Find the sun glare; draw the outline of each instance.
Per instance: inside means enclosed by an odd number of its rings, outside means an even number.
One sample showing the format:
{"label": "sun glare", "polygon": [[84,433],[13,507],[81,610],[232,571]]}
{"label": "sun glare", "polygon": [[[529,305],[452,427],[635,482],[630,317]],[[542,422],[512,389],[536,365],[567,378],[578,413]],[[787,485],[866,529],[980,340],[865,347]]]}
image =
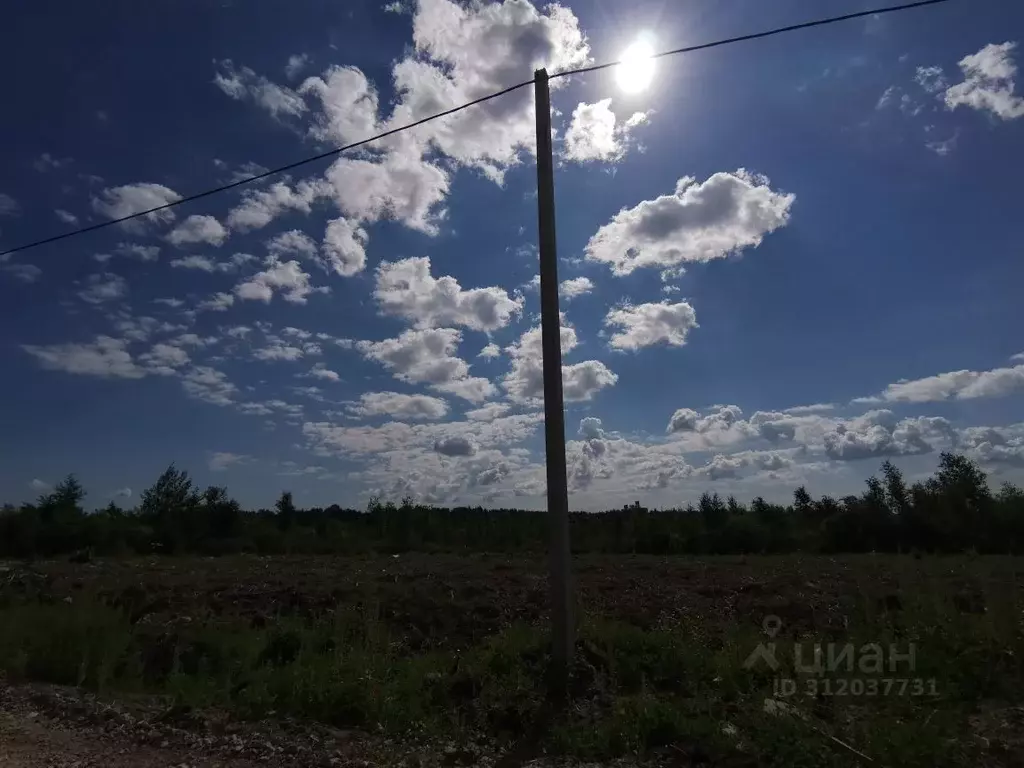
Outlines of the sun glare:
{"label": "sun glare", "polygon": [[645,90],[650,84],[654,74],[655,63],[651,56],[655,53],[650,43],[641,39],[630,45],[624,52],[621,57],[622,64],[616,67],[615,74],[619,88],[628,93],[635,93]]}

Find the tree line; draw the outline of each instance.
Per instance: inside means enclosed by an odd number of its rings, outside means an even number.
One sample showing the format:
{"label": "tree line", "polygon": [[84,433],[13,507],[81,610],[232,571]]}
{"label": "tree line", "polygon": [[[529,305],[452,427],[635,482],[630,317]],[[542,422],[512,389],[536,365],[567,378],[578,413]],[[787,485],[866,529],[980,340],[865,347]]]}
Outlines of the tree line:
{"label": "tree line", "polygon": [[[411,551],[544,551],[549,525],[545,512],[474,507],[446,508],[419,504],[409,497],[398,503],[372,498],[365,511],[337,506],[297,509],[289,492],[282,493],[274,508],[246,511],[221,487],[197,488],[186,472],[171,465],[141,497],[135,509],[125,509],[112,502],[100,510],[85,511],[85,490],[72,474],[34,503],[0,508],[0,556],[20,558],[65,556],[169,554],[397,553]],[[637,504],[609,511],[572,514],[572,544],[575,552],[669,554],[743,554],[801,552],[954,552],[1017,553],[1024,551],[1024,491],[1009,482],[993,493],[982,470],[964,455],[942,453],[936,473],[926,481],[908,485],[897,467],[886,460],[861,495],[813,498],[804,487],[796,488],[791,505],[772,504],[759,497],[748,504],[705,492],[696,504],[651,511]]]}

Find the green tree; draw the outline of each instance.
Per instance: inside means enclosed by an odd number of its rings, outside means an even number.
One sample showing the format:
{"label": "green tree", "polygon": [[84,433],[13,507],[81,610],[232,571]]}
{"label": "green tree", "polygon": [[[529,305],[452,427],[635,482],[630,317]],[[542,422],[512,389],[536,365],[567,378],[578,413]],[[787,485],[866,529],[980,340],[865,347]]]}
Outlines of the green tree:
{"label": "green tree", "polygon": [[215,538],[223,540],[235,538],[240,533],[242,518],[241,508],[237,501],[229,497],[225,487],[209,486],[203,494],[202,505],[206,515],[211,535]]}
{"label": "green tree", "polygon": [[66,478],[57,484],[52,492],[39,497],[37,504],[44,521],[53,521],[57,515],[62,515],[66,518],[70,515],[82,512],[81,503],[86,495],[84,490],[74,474],[68,474]]}
{"label": "green tree", "polygon": [[887,460],[880,466],[884,477],[884,494],[885,502],[890,512],[894,514],[904,514],[910,506],[910,497],[901,472],[894,464]]}
{"label": "green tree", "polygon": [[805,486],[801,485],[794,492],[794,502],[793,507],[795,512],[802,518],[810,517],[813,513],[814,509],[813,499],[807,491]]}
{"label": "green tree", "polygon": [[715,531],[721,529],[726,523],[728,519],[728,509],[717,493],[711,494],[704,492],[698,503],[698,509],[706,527],[710,531]]}
{"label": "green tree", "polygon": [[141,516],[152,523],[158,546],[164,551],[170,553],[186,548],[194,548],[204,527],[197,513],[200,500],[186,471],[178,470],[172,462],[153,486],[142,492],[139,510]]}
{"label": "green tree", "polygon": [[981,548],[999,547],[992,537],[992,499],[986,476],[975,463],[965,456],[946,452],[940,455],[939,469],[935,476],[927,482],[926,486],[931,493],[929,516],[937,529],[936,536],[942,549],[949,551],[956,551],[973,546]]}
{"label": "green tree", "polygon": [[277,521],[279,529],[283,531],[288,531],[293,525],[295,521],[297,512],[293,501],[293,497],[291,491],[284,491],[275,504],[275,508],[277,513]]}

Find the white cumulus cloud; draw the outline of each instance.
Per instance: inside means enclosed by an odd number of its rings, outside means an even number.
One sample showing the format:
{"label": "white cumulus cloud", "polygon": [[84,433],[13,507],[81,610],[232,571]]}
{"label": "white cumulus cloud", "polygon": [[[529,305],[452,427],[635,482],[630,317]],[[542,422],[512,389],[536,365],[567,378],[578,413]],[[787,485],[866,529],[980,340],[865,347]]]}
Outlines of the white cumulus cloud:
{"label": "white cumulus cloud", "polygon": [[437,440],[434,445],[434,450],[438,453],[451,457],[462,456],[471,456],[476,452],[477,448],[474,443],[465,437],[459,436],[454,436]]}
{"label": "white cumulus cloud", "polygon": [[660,343],[665,343],[671,346],[683,346],[686,342],[689,331],[698,326],[693,308],[687,302],[671,303],[665,301],[651,304],[629,305],[609,311],[605,319],[605,325],[621,327],[621,331],[614,333],[608,341],[613,348],[625,350],[635,350]]}
{"label": "white cumulus cloud", "polygon": [[982,371],[959,370],[913,380],[902,380],[888,386],[877,397],[859,398],[854,402],[905,402],[916,403],[958,399],[969,399],[1004,396],[1024,389],[1024,364]]}
{"label": "white cumulus cloud", "polygon": [[175,228],[169,232],[166,239],[172,244],[180,247],[187,244],[204,243],[215,246],[221,246],[228,236],[228,232],[215,217],[204,215],[191,215]]}
{"label": "white cumulus cloud", "polygon": [[410,383],[426,383],[439,391],[449,393],[473,402],[479,402],[494,394],[493,384],[486,379],[469,376],[469,365],[455,354],[461,339],[461,333],[454,328],[406,330],[398,337],[377,342],[361,341],[356,344],[357,349],[367,358],[382,363],[397,379]]}
{"label": "white cumulus cloud", "polygon": [[372,223],[381,219],[394,219],[411,228],[433,235],[438,233],[438,224],[446,215],[442,205],[449,190],[449,176],[441,167],[406,153],[391,152],[381,162],[342,157],[328,169],[326,176],[333,189],[335,202],[342,213],[353,219]]}
{"label": "white cumulus cloud", "polygon": [[970,427],[959,432],[958,449],[963,450],[972,458],[978,461],[984,466],[999,469],[1001,465],[1024,467],[1024,424],[1015,424],[1004,427]]}
{"label": "white cumulus cloud", "polygon": [[478,354],[478,356],[487,359],[493,359],[501,356],[501,350],[499,346],[493,342],[486,345]]}
{"label": "white cumulus cloud", "polygon": [[319,198],[330,194],[327,185],[321,181],[303,181],[293,188],[284,182],[277,182],[264,189],[247,191],[241,203],[229,211],[226,221],[228,227],[233,230],[244,232],[264,227],[279,216],[289,211],[297,211],[307,215],[311,212],[313,203]]}
{"label": "white cumulus cloud", "polygon": [[148,370],[159,375],[171,375],[178,369],[190,363],[190,358],[186,351],[172,344],[162,343],[155,343],[148,352],[140,355],[139,360]]}
{"label": "white cumulus cloud", "polygon": [[615,162],[621,160],[625,155],[629,146],[629,134],[633,128],[647,122],[648,116],[641,112],[635,113],[626,122],[617,124],[616,117],[610,108],[612,99],[602,99],[595,104],[579,103],[573,112],[571,122],[565,136],[565,156],[572,161],[582,163],[593,161]]}
{"label": "white cumulus cloud", "polygon": [[572,299],[592,292],[594,288],[593,282],[588,277],[578,277],[565,280],[560,283],[559,290],[560,296],[567,301],[571,301]]}
{"label": "white cumulus cloud", "polygon": [[332,66],[319,77],[308,77],[299,88],[299,93],[316,98],[320,103],[322,111],[318,117],[311,132],[315,138],[345,145],[368,138],[378,133],[378,97],[375,89],[362,72],[356,67]]}
{"label": "white cumulus cloud", "polygon": [[[543,393],[542,330],[540,326],[535,326],[524,333],[517,342],[506,349],[511,361],[510,370],[501,381],[511,401],[529,404],[537,404]],[[589,401],[600,391],[615,384],[619,377],[598,360],[591,360],[562,366],[563,396],[566,402]],[[560,329],[560,341],[563,356],[575,348],[578,342],[575,329],[563,324]]]}
{"label": "white cumulus cloud", "polygon": [[384,416],[401,419],[440,419],[448,414],[448,404],[442,399],[426,395],[412,395],[393,392],[371,392],[362,394],[359,402],[349,407],[348,411],[354,415],[363,417]]}
{"label": "white cumulus cloud", "polygon": [[[92,198],[92,207],[94,211],[111,219],[117,219],[181,200],[181,196],[173,190],[157,183],[138,183],[105,189],[97,196]],[[170,222],[176,217],[172,209],[165,209],[147,215],[145,219],[151,222]],[[134,220],[121,224],[126,229],[137,232],[142,231],[141,220]]]}
{"label": "white cumulus cloud", "polygon": [[303,270],[297,261],[280,262],[271,256],[266,269],[253,275],[247,280],[237,285],[234,290],[237,297],[243,300],[258,300],[270,303],[275,291],[279,291],[285,301],[298,304],[305,304],[309,294],[315,290],[310,283],[310,275]]}
{"label": "white cumulus cloud", "polygon": [[1004,120],[1010,120],[1024,116],[1024,99],[1015,93],[1017,68],[1012,56],[1017,46],[1017,42],[1006,42],[1001,44],[989,44],[974,54],[965,57],[958,63],[964,77],[964,82],[953,85],[945,91],[945,101],[947,108],[952,109],[963,106],[986,112]]}
{"label": "white cumulus cloud", "polygon": [[460,326],[479,331],[493,331],[506,326],[514,315],[521,311],[522,300],[511,298],[504,289],[496,287],[463,289],[455,278],[448,276],[434,278],[431,274],[431,264],[429,256],[380,263],[376,273],[376,286],[374,295],[382,311],[412,321],[417,328]]}
{"label": "white cumulus cloud", "polygon": [[355,223],[344,218],[336,218],[327,223],[322,248],[322,263],[325,268],[340,276],[349,277],[364,271],[366,260],[365,248],[368,240],[367,231]]}
{"label": "white cumulus cloud", "polygon": [[466,411],[465,415],[467,419],[475,421],[484,421],[488,422],[505,415],[512,407],[506,403],[490,403],[478,408]]}
{"label": "white cumulus cloud", "polygon": [[[413,20],[413,51],[393,68],[393,79],[400,98],[388,126],[401,125],[504,88],[523,79],[523,75],[545,66],[549,72],[580,65],[589,60],[589,48],[571,9],[553,3],[540,10],[527,1],[464,5],[448,0],[422,0],[416,4]],[[478,167],[493,179],[500,180],[504,169],[517,162],[520,150],[532,151],[536,137],[532,94],[525,88],[481,105],[477,109],[430,123],[414,137],[423,145],[432,145],[460,164]],[[560,81],[552,81],[552,87],[560,86]]]}
{"label": "white cumulus cloud", "polygon": [[666,431],[668,433],[684,432],[696,430],[699,414],[694,410],[687,408],[680,408],[674,412],[669,421]]}
{"label": "white cumulus cloud", "polygon": [[269,253],[277,257],[292,255],[302,258],[314,258],[317,252],[317,246],[314,240],[299,230],[290,230],[279,234],[268,240],[265,244]]}
{"label": "white cumulus cloud", "polygon": [[567,402],[589,401],[600,391],[615,384],[618,380],[618,375],[612,372],[603,362],[593,360],[562,366],[563,378],[563,398]]}
{"label": "white cumulus cloud", "polygon": [[307,375],[311,377],[317,378],[329,381],[337,382],[341,380],[340,376],[336,371],[329,369],[322,363],[316,363]]}
{"label": "white cumulus cloud", "polygon": [[467,377],[435,385],[434,389],[438,391],[459,397],[473,403],[479,403],[496,394],[497,390],[491,381],[482,377],[472,377]]}
{"label": "white cumulus cloud", "polygon": [[929,453],[941,442],[952,442],[956,434],[947,419],[937,417],[924,417],[900,420],[889,410],[877,410],[838,424],[832,431],[824,435],[824,449],[827,456],[835,460],[848,460]]}
{"label": "white cumulus cloud", "polygon": [[225,374],[209,366],[196,366],[186,371],[182,377],[182,385],[188,397],[212,404],[222,406],[232,405],[238,393],[237,387],[227,379]]}
{"label": "white cumulus cloud", "polygon": [[586,258],[608,264],[616,275],[626,275],[640,267],[677,268],[689,262],[705,262],[760,245],[765,235],[787,224],[795,195],[774,191],[767,177],[755,175],[741,169],[734,173],[718,172],[700,184],[690,177],[680,179],[674,192],[620,211],[591,238],[586,247]]}

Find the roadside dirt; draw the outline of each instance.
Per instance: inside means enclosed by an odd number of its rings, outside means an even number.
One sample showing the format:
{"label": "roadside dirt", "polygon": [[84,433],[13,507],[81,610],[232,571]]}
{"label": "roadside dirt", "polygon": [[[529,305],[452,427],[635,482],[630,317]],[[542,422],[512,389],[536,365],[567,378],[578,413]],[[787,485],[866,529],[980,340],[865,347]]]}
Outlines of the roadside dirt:
{"label": "roadside dirt", "polygon": [[149,698],[113,703],[70,689],[38,685],[11,686],[0,682],[0,766],[7,768],[184,768],[234,768],[299,766],[364,767],[378,763],[354,756],[354,752],[375,751],[360,736],[339,731],[284,723],[241,724],[210,714],[201,717],[168,713],[165,703]]}
{"label": "roadside dirt", "polygon": [[525,759],[516,748],[501,756],[483,747],[437,743],[409,746],[359,733],[288,720],[245,723],[212,712],[175,715],[167,710],[167,702],[153,697],[107,700],[74,689],[42,685],[10,685],[0,679],[0,768],[267,768],[459,768],[661,768],[687,765],[678,761],[619,759],[604,763],[592,763],[569,759]]}
{"label": "roadside dirt", "polygon": [[0,763],[8,768],[126,768],[137,766],[141,768],[176,767],[206,765],[229,768],[257,765],[253,762],[196,761],[194,754],[178,749],[161,749],[122,743],[84,731],[68,729],[48,720],[32,717],[32,713],[4,713],[0,718]]}

